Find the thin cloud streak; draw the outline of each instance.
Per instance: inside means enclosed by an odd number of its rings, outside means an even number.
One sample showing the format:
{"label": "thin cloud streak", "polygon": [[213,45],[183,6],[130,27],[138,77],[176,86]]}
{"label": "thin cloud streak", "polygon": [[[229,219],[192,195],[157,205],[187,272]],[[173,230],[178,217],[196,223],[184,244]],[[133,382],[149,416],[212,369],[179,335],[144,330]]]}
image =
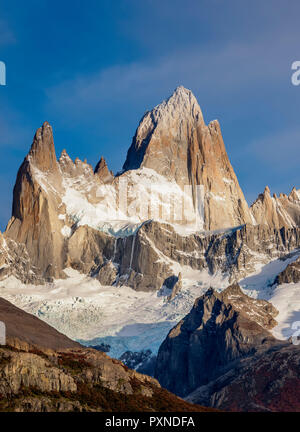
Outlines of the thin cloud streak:
{"label": "thin cloud streak", "polygon": [[278,45],[271,51],[265,53],[265,46],[249,44],[231,44],[219,52],[206,51],[200,48],[182,52],[151,62],[139,62],[121,66],[116,65],[89,76],[80,76],[63,82],[46,90],[49,107],[54,110],[62,111],[69,118],[85,115],[87,110],[90,116],[96,109],[100,111],[119,104],[134,104],[162,94],[167,95],[177,86],[181,84],[191,88],[196,93],[205,93],[213,98],[217,94],[221,93],[225,99],[234,94],[238,95],[241,91],[245,94],[249,94],[254,88],[271,87],[276,86],[278,80],[286,78],[289,83],[289,62],[278,61]]}

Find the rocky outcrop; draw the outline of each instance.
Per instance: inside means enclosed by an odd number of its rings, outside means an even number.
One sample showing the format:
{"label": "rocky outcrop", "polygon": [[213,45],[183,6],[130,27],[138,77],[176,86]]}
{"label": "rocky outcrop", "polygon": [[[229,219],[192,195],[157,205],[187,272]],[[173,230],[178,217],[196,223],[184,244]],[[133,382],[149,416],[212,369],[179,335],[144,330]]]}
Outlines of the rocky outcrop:
{"label": "rocky outcrop", "polygon": [[110,236],[100,231],[94,229],[86,225],[82,226],[79,226],[70,237],[67,242],[66,251],[67,260],[65,264],[83,273],[94,274],[105,264],[107,260],[113,256],[114,244],[114,239]]}
{"label": "rocky outcrop", "polygon": [[123,168],[125,170],[132,170],[143,167],[152,169],[164,176],[169,180],[175,180],[180,187],[191,186],[196,211],[197,191],[197,185],[202,186],[203,196],[198,198],[203,202],[204,229],[211,230],[251,223],[252,219],[247,204],[227,155],[218,121],[213,121],[206,127],[202,113],[197,101],[192,92],[180,85],[169,99],[145,114],[140,123],[128,152]]}
{"label": "rocky outcrop", "polygon": [[0,281],[10,276],[14,276],[15,277],[24,283],[31,283],[36,284],[45,282],[43,276],[39,269],[33,266],[32,262],[25,245],[23,243],[19,243],[9,238],[5,238],[0,232]]}
{"label": "rocky outcrop", "polygon": [[300,258],[299,258],[294,262],[289,264],[276,278],[274,282],[275,283],[279,285],[283,284],[296,283],[300,282]]}
{"label": "rocky outcrop", "polygon": [[221,293],[217,293],[213,289],[209,289],[206,294],[196,300],[191,312],[171,330],[159,350],[156,365],[155,376],[164,387],[181,396],[186,396],[197,388],[208,383],[221,375],[227,370],[233,367],[238,360],[248,356],[252,356],[258,351],[268,349],[273,346],[280,344],[271,334],[268,330],[272,328],[276,323],[274,318],[277,314],[276,309],[266,301],[253,299],[243,294],[238,285],[232,285]]}
{"label": "rocky outcrop", "polygon": [[236,283],[219,294],[210,288],[201,298],[197,299],[191,312],[171,330],[158,352],[155,375],[163,386],[193,402],[227,411],[299,411],[300,355],[299,345],[294,345],[287,341],[276,340],[269,331],[276,323],[277,310],[269,302],[250,298],[244,294]]}
{"label": "rocky outcrop", "polygon": [[56,367],[43,357],[30,353],[16,352],[1,348],[0,353],[2,367],[0,371],[0,394],[4,397],[8,399],[21,392],[22,388],[35,388],[44,393],[51,392],[74,392],[78,389],[73,377]]}
{"label": "rocky outcrop", "polygon": [[300,223],[300,196],[297,190],[294,187],[289,196],[281,193],[279,197],[275,194],[271,198],[270,190],[268,186],[264,189],[264,193],[259,195],[256,201],[252,205],[250,210],[257,224],[264,224],[272,228],[280,229],[281,227],[290,228],[299,227]]}
{"label": "rocky outcrop", "polygon": [[[181,290],[182,288],[182,276],[181,271],[178,276],[179,277],[173,276],[172,277],[167,279],[171,279],[172,281],[170,285],[171,293],[168,297],[168,301],[170,301],[174,299]],[[168,288],[168,285],[166,285],[166,281],[164,283]]]}
{"label": "rocky outcrop", "polygon": [[100,269],[96,276],[99,281],[100,281],[102,285],[112,286],[116,281],[118,276],[118,270],[116,265],[111,261],[107,261]]}
{"label": "rocky outcrop", "polygon": [[117,241],[113,261],[118,264],[118,284],[126,284],[137,290],[159,290],[168,280],[172,280],[178,276],[174,272],[174,267],[180,268],[185,265],[198,270],[208,269],[212,274],[218,272],[228,274],[231,281],[235,281],[255,271],[257,263],[267,263],[272,259],[282,257],[300,246],[300,229],[272,229],[265,225],[246,225],[230,230],[214,233],[201,233],[188,236],[181,236],[170,225],[149,221],[141,226],[135,235]]}
{"label": "rocky outcrop", "polygon": [[7,347],[0,349],[0,411],[24,411],[28,412],[77,411],[166,411],[207,411],[211,410],[184,401],[160,387],[159,383],[154,379],[129,369],[119,361],[113,360],[104,354],[91,349],[81,349],[56,352],[25,352]]}

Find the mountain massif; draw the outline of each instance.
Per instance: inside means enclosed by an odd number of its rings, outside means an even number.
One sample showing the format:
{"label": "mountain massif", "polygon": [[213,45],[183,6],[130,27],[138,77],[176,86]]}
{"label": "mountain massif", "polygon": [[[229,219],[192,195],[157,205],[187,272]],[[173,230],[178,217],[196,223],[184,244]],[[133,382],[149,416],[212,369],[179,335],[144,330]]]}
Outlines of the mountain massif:
{"label": "mountain massif", "polygon": [[[139,124],[121,171],[114,175],[102,156],[95,168],[85,161],[71,159],[65,149],[57,159],[51,125],[47,121],[36,132],[30,149],[19,169],[13,193],[12,215],[4,234],[0,233],[0,294],[59,329],[70,329],[68,335],[94,346],[110,346],[114,341],[97,336],[116,337],[115,356],[138,368],[146,358],[151,358],[151,371],[155,362],[155,376],[162,386],[193,403],[226,410],[300,410],[298,399],[290,394],[299,384],[299,348],[286,340],[280,340],[272,333],[276,327],[284,334],[293,317],[297,318],[300,242],[300,191],[294,187],[289,194],[272,195],[268,186],[249,208],[226,151],[219,123],[215,120],[206,125],[199,104],[191,91],[179,86],[169,98],[144,115]],[[7,323],[10,336],[23,342],[20,346],[12,342],[1,350],[0,392],[7,399],[13,397],[17,410],[87,410],[108,409],[107,397],[115,400],[115,409],[202,409],[181,400],[162,389],[156,380],[129,370],[124,364],[92,349],[86,348],[1,299],[0,318]],[[48,373],[45,386],[39,386],[37,367]],[[140,352],[132,352],[127,345],[132,342],[134,346],[143,342]],[[1,406],[7,410],[11,405],[5,400]],[[120,394],[124,395],[128,404],[122,405]],[[153,353],[146,344],[148,339],[154,347]],[[278,311],[272,304],[273,294],[278,306]],[[138,391],[140,404],[133,402]],[[25,399],[19,395],[25,385]],[[40,396],[39,401],[33,400],[35,394]]]}
{"label": "mountain massif", "polygon": [[[19,170],[14,190],[12,217],[3,236],[8,244],[2,259],[5,263],[4,275],[15,274],[25,282],[37,282],[65,277],[64,268],[69,267],[97,277],[105,285],[124,284],[138,290],[159,290],[168,278],[179,275],[174,270],[177,262],[201,270],[228,272],[233,280],[255,268],[257,253],[265,262],[299,247],[300,198],[295,187],[289,196],[271,197],[268,187],[249,209],[227,155],[218,121],[213,121],[206,127],[199,105],[191,92],[183,87],[178,87],[169,99],[145,114],[138,127],[121,173],[115,176],[110,172],[103,157],[94,170],[90,165],[77,159],[73,162],[64,150],[56,160],[52,129],[47,122],[36,132],[31,148]],[[15,250],[23,249],[24,258],[22,262],[15,259]]]}

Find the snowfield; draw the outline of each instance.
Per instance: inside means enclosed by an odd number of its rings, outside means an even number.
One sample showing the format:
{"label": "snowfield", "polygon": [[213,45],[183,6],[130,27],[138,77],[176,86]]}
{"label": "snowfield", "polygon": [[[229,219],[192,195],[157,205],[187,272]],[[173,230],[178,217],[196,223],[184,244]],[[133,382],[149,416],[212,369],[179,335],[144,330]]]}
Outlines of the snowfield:
{"label": "snowfield", "polygon": [[[155,353],[171,328],[190,311],[196,298],[203,294],[211,286],[220,292],[229,285],[227,276],[219,274],[211,275],[206,271],[197,271],[185,266],[175,269],[182,271],[183,285],[182,291],[170,302],[166,299],[170,292],[165,288],[157,292],[137,292],[128,287],[103,286],[95,279],[71,269],[64,270],[68,278],[43,285],[25,285],[12,276],[0,282],[0,296],[26,311],[35,315],[71,338],[88,345],[107,343],[111,346],[110,355],[117,358],[127,350],[136,351],[149,348]],[[300,321],[300,284],[287,284],[279,286],[272,285],[276,275],[299,256],[299,251],[285,260],[275,260],[264,266],[258,266],[256,272],[239,282],[245,293],[256,298],[263,298],[272,302],[279,311],[277,318],[278,324],[273,330],[273,335],[282,340],[289,337],[296,331],[291,327],[296,320]]]}
{"label": "snowfield", "polygon": [[184,278],[182,291],[171,302],[167,302],[167,297],[170,293],[166,288],[157,292],[137,292],[128,287],[103,286],[95,279],[71,269],[64,270],[69,278],[42,285],[25,285],[12,276],[0,282],[0,296],[26,311],[35,315],[71,338],[95,345],[102,342],[109,343],[112,348],[110,355],[118,356],[128,349],[133,350],[150,349],[155,352],[171,328],[183,317],[189,312],[196,298],[205,292],[211,283],[220,289],[224,289],[228,284],[228,280],[219,275],[211,276],[205,271],[200,273],[188,267],[182,267],[181,270]]}

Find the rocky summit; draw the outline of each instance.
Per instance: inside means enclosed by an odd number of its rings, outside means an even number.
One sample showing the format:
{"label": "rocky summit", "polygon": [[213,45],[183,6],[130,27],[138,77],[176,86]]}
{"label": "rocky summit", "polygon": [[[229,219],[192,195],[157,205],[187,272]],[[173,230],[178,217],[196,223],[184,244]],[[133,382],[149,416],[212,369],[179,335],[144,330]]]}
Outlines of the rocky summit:
{"label": "rocky summit", "polygon": [[175,181],[180,187],[191,186],[194,204],[197,198],[196,186],[200,184],[203,188],[203,229],[211,230],[239,225],[252,221],[251,215],[247,204],[227,155],[218,121],[214,120],[207,126],[204,121],[200,106],[191,91],[179,86],[171,97],[146,114],[141,121],[134,137],[123,168],[129,170],[145,167],[154,170],[171,181]]}

